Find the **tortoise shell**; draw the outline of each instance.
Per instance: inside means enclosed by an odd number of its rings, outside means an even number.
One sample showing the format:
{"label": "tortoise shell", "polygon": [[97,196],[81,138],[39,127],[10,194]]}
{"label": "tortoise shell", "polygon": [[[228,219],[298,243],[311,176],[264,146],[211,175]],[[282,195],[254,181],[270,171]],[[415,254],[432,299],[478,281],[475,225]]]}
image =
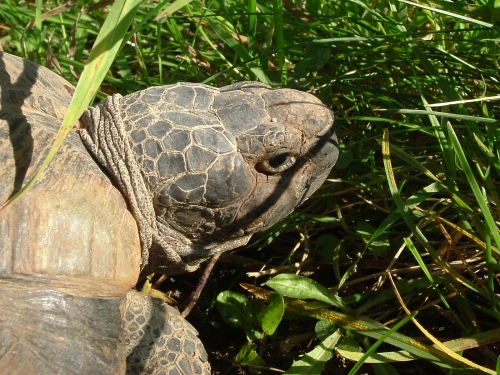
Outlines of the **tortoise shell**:
{"label": "tortoise shell", "polygon": [[[11,373],[91,373],[108,374],[124,373],[128,354],[128,372],[210,373],[206,355],[192,327],[162,303],[130,292],[142,271],[178,273],[196,269],[201,261],[214,254],[245,244],[253,233],[266,229],[287,215],[314,192],[326,178],[338,155],[332,112],[312,95],[289,89],[273,90],[269,86],[254,82],[241,82],[218,89],[200,84],[186,83],[151,88],[125,96],[114,95],[95,107],[89,108],[62,145],[46,172],[22,198],[0,210],[0,365]],[[40,167],[54,142],[74,89],[67,81],[34,63],[0,52],[0,202],[4,202],[21,188]]]}

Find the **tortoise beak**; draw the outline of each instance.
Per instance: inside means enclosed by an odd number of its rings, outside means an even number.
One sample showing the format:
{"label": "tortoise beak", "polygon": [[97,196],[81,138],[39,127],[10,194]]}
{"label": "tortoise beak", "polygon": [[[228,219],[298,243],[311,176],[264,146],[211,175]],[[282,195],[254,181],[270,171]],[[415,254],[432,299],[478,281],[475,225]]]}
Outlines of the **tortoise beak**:
{"label": "tortoise beak", "polygon": [[324,182],[337,160],[339,152],[337,138],[335,134],[333,120],[312,137],[304,145],[302,154],[298,156],[294,166],[282,173],[271,175],[256,173],[257,183],[256,188],[251,195],[241,207],[234,222],[248,234],[262,231],[267,229],[290,214],[293,210],[313,194]]}

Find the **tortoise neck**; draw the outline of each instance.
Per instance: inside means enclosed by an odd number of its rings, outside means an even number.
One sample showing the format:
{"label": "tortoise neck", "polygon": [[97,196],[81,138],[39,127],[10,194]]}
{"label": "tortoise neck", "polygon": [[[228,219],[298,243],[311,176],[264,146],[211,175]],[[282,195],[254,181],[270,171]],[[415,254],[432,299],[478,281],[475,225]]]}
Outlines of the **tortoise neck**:
{"label": "tortoise neck", "polygon": [[91,107],[86,110],[81,119],[83,126],[78,130],[82,141],[87,148],[112,176],[127,199],[131,210],[137,222],[141,239],[142,253],[142,268],[147,264],[149,250],[152,245],[152,233],[157,232],[155,214],[151,198],[133,151],[130,146],[127,134],[123,126],[123,120],[120,113],[122,95],[116,94],[105,99],[102,103],[95,107]]}
{"label": "tortoise neck", "polygon": [[194,271],[202,261],[216,253],[226,251],[247,243],[249,235],[240,238],[207,244],[193,242],[183,234],[166,224],[160,215],[157,217],[153,203],[153,193],[148,189],[135,153],[130,144],[121,109],[123,105],[121,95],[114,95],[109,97],[98,106],[87,109],[81,119],[83,125],[78,131],[85,146],[107,170],[127,199],[131,210],[136,220],[141,240],[142,252],[142,262],[141,270],[145,270],[148,261],[152,263],[146,270],[157,270],[163,273],[175,274]]}

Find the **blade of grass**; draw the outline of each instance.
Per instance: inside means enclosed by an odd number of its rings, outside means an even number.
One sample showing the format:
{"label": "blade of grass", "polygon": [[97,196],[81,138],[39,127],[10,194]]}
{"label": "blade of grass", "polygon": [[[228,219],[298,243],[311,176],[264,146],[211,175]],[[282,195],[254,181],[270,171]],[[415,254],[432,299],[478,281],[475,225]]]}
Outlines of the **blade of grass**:
{"label": "blade of grass", "polygon": [[[390,144],[389,151],[397,156],[427,176],[435,181],[439,186],[447,190],[452,197],[460,206],[462,208],[467,211],[469,215],[476,216],[474,212],[471,207],[464,202],[459,196],[452,191],[439,179],[424,166],[415,159],[398,147]],[[378,144],[382,144],[382,140],[377,140]]]}
{"label": "blade of grass", "polygon": [[[413,233],[419,241],[427,250],[434,259],[442,264],[446,264],[431,246],[420,230],[410,217],[408,213],[408,209],[401,198],[394,175],[390,156],[389,129],[384,129],[382,148],[383,160],[390,192],[402,217]],[[456,315],[437,286],[430,273],[427,269],[418,252],[414,247],[413,243],[409,238],[405,238],[406,246],[413,246],[410,249],[415,258],[434,287],[435,290],[443,303],[454,316],[457,321],[463,326],[460,319]]]}
{"label": "blade of grass", "polygon": [[207,16],[206,21],[221,40],[225,42],[229,47],[233,49],[240,58],[247,63],[251,70],[260,81],[264,83],[270,84],[271,80],[267,76],[260,66],[258,66],[257,60],[253,58],[245,48],[233,37],[232,33],[234,33],[233,27],[226,21],[219,17],[216,17],[211,11],[207,11]]}
{"label": "blade of grass", "polygon": [[[353,317],[342,313],[324,309],[318,309],[308,310],[308,305],[298,301],[288,301],[286,304],[286,309],[291,312],[312,317],[316,319],[325,320],[335,324],[345,329],[370,337],[377,339],[382,338],[389,329],[379,323]],[[420,342],[414,339],[396,332],[391,332],[393,333],[385,338],[384,342],[405,350],[418,358],[429,360],[443,367],[452,368],[460,368],[469,367],[462,360],[448,355],[437,347],[428,345]],[[487,373],[494,375],[493,371],[487,369]]]}
{"label": "blade of grass", "polygon": [[287,80],[287,73],[285,55],[285,44],[283,32],[283,7],[282,0],[273,0],[273,11],[275,27],[275,37],[278,61],[278,66],[280,73],[281,79],[281,83],[286,86]]}
{"label": "blade of grass", "polygon": [[[440,89],[445,95],[448,101],[458,101],[462,99],[450,82],[443,75],[435,65],[423,52],[419,46],[413,44],[411,50],[422,64],[429,75],[434,79],[435,79]],[[458,105],[451,108],[455,111],[459,113],[467,126],[467,131],[472,131],[479,132],[479,128],[474,117],[470,118],[468,111],[463,105]],[[485,123],[492,122],[497,122],[497,120],[491,121],[493,119],[488,119]],[[426,112],[431,109],[426,107]],[[419,88],[422,97],[423,97],[422,92]],[[426,100],[424,105],[427,105]],[[440,116],[447,117],[447,116],[440,115]],[[413,61],[412,66],[413,68]]]}
{"label": "blade of grass", "polygon": [[404,325],[415,316],[419,312],[415,312],[405,317],[391,328],[391,329],[386,332],[364,353],[358,361],[353,367],[350,371],[348,375],[355,375],[357,372],[366,361],[375,351],[379,346],[385,342],[387,338],[397,331],[398,329]]}
{"label": "blade of grass", "polygon": [[455,13],[449,12],[445,10],[432,7],[406,0],[399,0],[399,1],[413,6],[418,7],[429,10],[456,18],[464,20],[468,22],[491,28],[498,30],[500,30],[500,27],[499,27],[495,25],[465,16],[460,15]]}
{"label": "blade of grass", "polygon": [[[487,332],[483,332],[467,337],[459,339],[442,342],[449,350],[456,352],[479,347],[492,343],[499,342],[500,340],[500,327]],[[415,360],[419,358],[405,351],[399,351],[397,352],[384,352],[374,353],[365,363],[403,362]],[[337,351],[344,357],[354,361],[358,361],[364,353],[351,352],[337,348]]]}
{"label": "blade of grass", "polygon": [[42,31],[42,6],[43,0],[37,0],[36,3],[36,9],[35,18],[36,28],[39,34],[41,35]]}
{"label": "blade of grass", "polygon": [[[412,253],[417,262],[426,276],[437,292],[443,303],[446,307],[451,313],[456,320],[461,326],[461,328],[465,330],[466,326],[451,307],[437,286],[437,284],[434,279],[417,250],[410,238],[406,237],[405,236],[404,240],[408,248]],[[395,296],[398,296],[397,291]]]}
{"label": "blade of grass", "polygon": [[432,341],[436,346],[449,356],[457,361],[461,362],[465,365],[482,371],[486,373],[496,375],[495,371],[489,369],[479,365],[465,358],[460,356],[448,348],[431,334],[415,319],[414,314],[409,311],[399,293],[397,290],[391,275],[389,273],[389,278],[395,290],[398,299],[405,312],[410,316],[412,321],[426,337]]}
{"label": "blade of grass", "polygon": [[249,0],[248,3],[248,33],[247,31],[248,37],[248,51],[253,57],[256,43],[257,27],[257,4],[256,0]]}
{"label": "blade of grass", "polygon": [[15,195],[3,204],[0,209],[16,201],[32,187],[47,167],[55,155],[62,144],[65,138],[74,127],[79,118],[90,103],[98,89],[117,53],[126,32],[132,21],[136,11],[140,3],[140,0],[117,0],[112,7],[97,38],[86,65],[78,83],[67,113],[62,123],[57,137],[47,157],[41,167],[30,181]]}
{"label": "blade of grass", "polygon": [[491,241],[491,237],[488,232],[485,235],[486,245],[485,254],[487,262],[488,281],[487,285],[490,293],[491,302],[492,300],[493,310],[495,311],[498,318],[500,321],[499,304],[500,302],[495,293],[495,280],[494,273],[492,265],[494,264],[494,260],[492,258]]}
{"label": "blade of grass", "polygon": [[167,17],[167,16],[172,14],[178,10],[182,8],[192,2],[192,0],[177,0],[172,3],[162,12],[155,18],[155,21],[160,21]]}
{"label": "blade of grass", "polygon": [[[458,159],[464,172],[475,197],[484,217],[486,228],[495,241],[497,249],[494,249],[497,256],[500,256],[500,232],[497,226],[488,206],[488,203],[482,194],[478,184],[472,172],[471,168],[461,145],[451,124],[448,121],[447,125],[448,135],[456,153]],[[499,264],[496,260],[494,264]]]}
{"label": "blade of grass", "polygon": [[473,235],[469,232],[466,230],[447,220],[434,214],[431,212],[423,210],[417,207],[414,208],[424,213],[435,220],[445,224],[449,226],[455,230],[456,231],[466,236],[472,240],[483,249],[486,249],[486,244],[477,237]]}
{"label": "blade of grass", "polygon": [[[464,199],[460,198],[458,188],[456,185],[457,168],[455,162],[455,154],[453,148],[450,144],[448,137],[446,136],[442,126],[434,115],[429,114],[429,119],[434,129],[443,155],[444,165],[447,177],[445,181],[444,181],[450,190],[453,199],[460,207],[466,210],[468,215],[471,219],[477,228],[482,228],[483,226],[482,222],[476,213],[470,209],[470,205],[464,202]],[[421,99],[427,110],[427,100],[426,100],[420,89]],[[463,221],[464,225],[468,225],[464,218]]]}
{"label": "blade of grass", "polygon": [[491,101],[495,101],[500,100],[500,96],[495,96],[489,97],[485,97],[474,99],[463,100],[448,102],[438,103],[428,104],[427,106],[432,108],[433,107],[440,107],[454,105],[472,103],[476,102]]}
{"label": "blade of grass", "polygon": [[388,109],[374,109],[374,111],[379,112],[392,112],[405,114],[426,115],[433,115],[439,117],[466,120],[477,122],[494,123],[498,123],[498,119],[474,116],[473,116],[443,112],[435,111],[422,110],[404,109],[394,109],[396,110]]}
{"label": "blade of grass", "polygon": [[[470,282],[445,262],[429,243],[421,231],[413,221],[408,214],[407,208],[401,198],[397,189],[397,185],[392,170],[392,166],[390,158],[390,149],[388,139],[389,132],[385,129],[382,147],[383,159],[389,186],[390,188],[391,194],[398,208],[401,215],[419,242],[439,265],[449,273],[457,280],[472,290],[482,295],[486,294],[474,284]],[[443,298],[441,293],[439,297]],[[439,290],[436,291],[440,294]]]}

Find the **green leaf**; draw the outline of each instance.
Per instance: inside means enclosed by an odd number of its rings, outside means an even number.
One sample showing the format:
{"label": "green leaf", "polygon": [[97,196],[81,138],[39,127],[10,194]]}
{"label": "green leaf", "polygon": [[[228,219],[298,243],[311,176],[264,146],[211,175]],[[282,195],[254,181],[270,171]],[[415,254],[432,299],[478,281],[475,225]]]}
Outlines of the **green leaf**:
{"label": "green leaf", "polygon": [[327,362],[332,356],[333,349],[342,336],[340,332],[337,330],[321,342],[311,351],[307,353],[299,360],[294,362],[292,365],[284,374],[291,375],[301,374],[302,375],[314,375],[321,374]]}
{"label": "green leaf", "polygon": [[363,355],[355,365],[350,371],[348,375],[355,375],[360,368],[367,359],[375,352],[376,348],[385,342],[385,340],[398,330],[401,327],[409,321],[418,313],[414,313],[406,316],[400,321],[394,325],[391,329],[386,331],[383,335],[381,335],[378,339]]}
{"label": "green leaf", "polygon": [[357,233],[367,245],[367,249],[371,252],[375,254],[381,254],[385,252],[390,246],[388,238],[387,232],[383,232],[374,237],[375,232],[375,228],[363,221],[357,222]]}
{"label": "green leaf", "polygon": [[162,20],[169,15],[170,15],[192,2],[192,0],[177,0],[169,4],[167,8],[156,17],[155,20],[158,21]]}
{"label": "green leaf", "polygon": [[256,61],[256,59],[251,56],[243,45],[242,45],[233,37],[232,33],[234,33],[234,27],[229,23],[223,19],[214,15],[211,11],[207,10],[206,12],[207,16],[206,21],[221,40],[225,42],[229,47],[235,51],[238,55],[246,64],[260,81],[269,85],[271,81]]}
{"label": "green leaf", "polygon": [[[419,357],[417,357],[410,354],[406,351],[400,351],[396,352],[387,352],[373,353],[370,357],[365,360],[365,363],[377,363],[400,362],[413,361]],[[340,355],[345,358],[354,361],[359,361],[362,357],[364,353],[343,348],[340,347],[336,349]]]}
{"label": "green leaf", "polygon": [[335,255],[336,248],[340,241],[335,235],[331,234],[327,234],[320,236],[317,240],[317,249],[316,251],[318,255],[322,256],[324,260],[328,261],[332,261]]}
{"label": "green leaf", "polygon": [[216,302],[217,308],[224,320],[229,324],[233,326],[244,330],[249,340],[260,339],[262,335],[257,328],[260,326],[257,313],[260,309],[256,309],[244,295],[230,291],[225,291],[218,294]]}
{"label": "green leaf", "polygon": [[471,23],[476,24],[490,28],[497,29],[495,30],[500,30],[500,27],[496,26],[496,25],[479,20],[469,17],[454,13],[444,10],[436,8],[430,7],[410,1],[406,0],[398,0],[401,1],[401,2],[425,9],[428,9],[438,13],[441,13],[445,15],[464,20]]}
{"label": "green leaf", "polygon": [[276,52],[278,59],[278,67],[280,72],[281,78],[281,83],[286,86],[287,80],[287,71],[286,67],[285,44],[283,29],[284,28],[283,21],[283,0],[273,0],[273,13],[274,17]]}
{"label": "green leaf", "polygon": [[338,327],[335,324],[325,320],[318,320],[316,323],[315,328],[315,332],[319,340],[322,341],[326,339],[329,336],[336,331]]}
{"label": "green leaf", "polygon": [[353,336],[354,336],[351,332],[347,331],[344,338],[339,344],[336,349],[339,351],[346,351],[350,352],[359,353],[359,357],[360,359],[363,354],[363,349]]}
{"label": "green leaf", "polygon": [[500,256],[500,232],[491,213],[487,200],[485,199],[473,174],[471,168],[459,141],[451,124],[448,121],[447,128],[449,137],[454,148],[458,159],[461,165],[479,206],[480,207],[486,223],[486,228],[490,233],[497,247],[491,249],[497,254],[495,255]]}
{"label": "green leaf", "polygon": [[243,366],[254,365],[264,365],[265,361],[257,354],[256,350],[256,344],[249,342],[247,342],[240,350],[237,356],[237,362]]}
{"label": "green leaf", "polygon": [[276,293],[274,293],[270,296],[268,304],[262,312],[261,317],[262,329],[269,335],[275,334],[274,333],[282,319],[284,314],[284,300],[282,296]]}
{"label": "green leaf", "polygon": [[336,169],[343,169],[348,167],[352,162],[354,158],[352,151],[347,150],[340,153],[337,162],[335,166]]}
{"label": "green leaf", "polygon": [[308,278],[293,274],[280,274],[267,282],[266,284],[277,292],[286,297],[304,299],[313,299],[327,303],[340,308],[345,311],[350,311],[349,307],[343,303],[341,298],[337,296],[331,291],[318,283]]}

